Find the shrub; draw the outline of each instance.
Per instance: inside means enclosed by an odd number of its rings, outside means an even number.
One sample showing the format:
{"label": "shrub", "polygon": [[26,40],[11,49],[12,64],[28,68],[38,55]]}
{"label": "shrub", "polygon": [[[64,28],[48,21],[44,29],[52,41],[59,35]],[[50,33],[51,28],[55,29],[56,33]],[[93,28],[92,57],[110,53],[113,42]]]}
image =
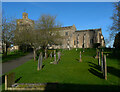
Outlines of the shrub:
{"label": "shrub", "polygon": [[97,48],[102,44],[98,43],[94,43],[93,46],[93,48]]}

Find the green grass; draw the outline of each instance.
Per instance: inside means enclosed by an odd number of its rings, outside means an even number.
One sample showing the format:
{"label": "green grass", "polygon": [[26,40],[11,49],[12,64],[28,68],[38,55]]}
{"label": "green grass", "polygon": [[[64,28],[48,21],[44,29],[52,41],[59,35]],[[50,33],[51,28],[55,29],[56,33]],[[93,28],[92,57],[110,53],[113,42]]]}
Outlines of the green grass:
{"label": "green grass", "polygon": [[96,54],[96,50],[94,49],[86,49],[84,53],[82,52],[82,63],[78,62],[79,58],[79,54],[80,50],[82,51],[82,49],[80,49],[79,48],[77,52],[74,48],[73,50],[63,50],[62,53],[61,60],[58,65],[51,64],[49,63],[53,61],[53,58],[52,60],[49,58],[43,61],[43,65],[44,65],[43,69],[39,71],[37,71],[37,61],[35,62],[32,60],[29,61],[17,68],[10,72],[15,72],[16,80],[20,78],[20,80],[16,82],[21,83],[58,83],[58,89],[61,90],[67,89],[72,90],[76,89],[87,90],[97,90],[108,89],[109,87],[109,90],[113,89],[116,90],[116,86],[120,86],[119,79],[120,81],[120,76],[119,71],[120,73],[120,67],[118,66],[119,60],[117,59],[112,59],[108,57],[107,57],[108,75],[108,80],[104,80],[101,73],[100,68],[98,65],[97,58],[96,60],[93,56],[97,55]]}
{"label": "green grass", "polygon": [[8,55],[6,56],[2,56],[2,63],[6,62],[10,60],[11,60],[24,56],[28,54],[28,52],[25,52],[25,53],[21,51],[16,51],[8,53]]}

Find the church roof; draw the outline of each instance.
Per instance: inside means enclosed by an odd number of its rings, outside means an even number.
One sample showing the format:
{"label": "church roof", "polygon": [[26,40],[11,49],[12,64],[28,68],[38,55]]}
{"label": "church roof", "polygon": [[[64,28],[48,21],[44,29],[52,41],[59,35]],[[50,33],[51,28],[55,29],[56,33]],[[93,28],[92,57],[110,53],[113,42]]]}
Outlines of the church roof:
{"label": "church roof", "polygon": [[101,28],[97,28],[99,29],[93,29],[81,30],[77,30],[74,32],[80,32],[91,31],[101,31]]}
{"label": "church roof", "polygon": [[67,26],[65,27],[61,27],[61,30],[71,29],[73,27],[71,26]]}
{"label": "church roof", "polygon": [[73,24],[74,25],[70,26],[61,27],[62,30],[75,28],[76,29],[75,25]]}

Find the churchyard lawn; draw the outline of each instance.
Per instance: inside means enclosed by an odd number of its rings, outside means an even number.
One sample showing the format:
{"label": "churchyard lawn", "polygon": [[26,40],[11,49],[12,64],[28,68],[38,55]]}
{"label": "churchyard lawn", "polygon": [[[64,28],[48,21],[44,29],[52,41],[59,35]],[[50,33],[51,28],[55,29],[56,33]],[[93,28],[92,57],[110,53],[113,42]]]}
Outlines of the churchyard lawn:
{"label": "churchyard lawn", "polygon": [[2,56],[2,55],[1,53],[2,59],[2,63],[12,60],[13,60],[20,57],[24,56],[28,54],[28,52],[16,51],[12,51],[14,52],[9,52],[7,56]]}
{"label": "churchyard lawn", "polygon": [[[47,60],[43,60],[43,66],[42,70],[38,71],[37,68],[38,61],[33,62],[35,61],[33,59],[29,61],[17,68],[10,72],[15,72],[16,80],[18,79],[17,83],[58,83],[57,91],[58,90],[85,90],[83,91],[90,90],[97,90],[97,91],[101,90],[105,90],[109,91],[114,90],[114,91],[118,90],[119,87],[117,86],[120,86],[120,69],[119,65],[120,61],[119,59],[110,58],[108,54],[107,59],[107,80],[104,79],[102,74],[101,71],[100,66],[98,66],[98,59],[96,59],[94,58],[96,54],[96,49],[85,49],[85,52],[82,52],[82,49],[79,49],[77,51],[74,49],[71,50],[62,50],[61,59],[59,63],[60,64],[50,64],[54,59],[55,58],[50,59],[50,58],[45,59]],[[82,58],[82,62],[79,62],[79,57],[80,50],[81,50]],[[4,85],[3,83],[3,87],[4,89]],[[109,54],[111,53],[109,52],[108,52]],[[107,53],[106,51],[105,53]]]}

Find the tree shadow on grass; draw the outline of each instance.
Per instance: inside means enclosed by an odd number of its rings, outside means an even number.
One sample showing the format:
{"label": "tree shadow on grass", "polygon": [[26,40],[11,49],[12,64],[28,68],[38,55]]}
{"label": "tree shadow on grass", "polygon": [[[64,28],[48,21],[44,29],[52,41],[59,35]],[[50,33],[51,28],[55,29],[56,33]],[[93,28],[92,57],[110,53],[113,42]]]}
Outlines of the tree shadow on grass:
{"label": "tree shadow on grass", "polygon": [[96,92],[107,91],[112,92],[113,90],[118,91],[119,89],[119,87],[117,86],[111,86],[107,85],[109,86],[101,85],[94,85],[90,84],[92,85],[89,85],[85,84],[87,85],[83,84],[78,84],[64,83],[65,84],[61,83],[47,83],[47,85],[45,89],[45,92],[52,90],[57,91],[73,91],[71,92],[75,91],[79,92],[78,91],[80,92],[81,91],[85,92],[88,91]]}
{"label": "tree shadow on grass", "polygon": [[117,69],[113,67],[109,66],[107,66],[107,71],[112,74],[120,78],[120,69]]}
{"label": "tree shadow on grass", "polygon": [[[120,69],[115,68],[110,66],[107,66],[107,72],[120,78]],[[100,71],[101,71],[101,66],[98,65],[91,62],[88,62],[90,67],[94,68]]]}
{"label": "tree shadow on grass", "polygon": [[101,71],[101,67],[98,65],[91,62],[88,62],[90,67],[92,67],[99,70],[100,71]]}
{"label": "tree shadow on grass", "polygon": [[89,72],[98,77],[102,79],[104,78],[102,73],[99,71],[101,71],[101,67],[98,65],[94,63],[90,62],[88,62],[90,67],[92,68],[88,69]]}
{"label": "tree shadow on grass", "polygon": [[102,73],[99,72],[92,68],[91,68],[87,70],[89,71],[89,72],[98,77],[102,79],[104,78]]}
{"label": "tree shadow on grass", "polygon": [[42,65],[42,70],[45,66],[46,65]]}
{"label": "tree shadow on grass", "polygon": [[79,59],[77,59],[75,60],[79,62]]}
{"label": "tree shadow on grass", "polygon": [[[83,84],[78,84],[64,83],[47,83],[45,87],[45,90],[43,91],[37,90],[39,91],[34,90],[30,90],[26,91],[28,90],[25,91],[21,90],[23,91],[19,90],[22,92],[53,92],[51,91],[56,92],[60,92],[64,91],[73,92],[81,92],[79,91],[84,92],[88,92],[86,91],[91,92],[89,91],[94,92],[100,92],[104,91],[111,92],[119,92],[119,88],[120,86],[114,85],[100,85],[86,84],[87,85]],[[7,92],[9,91],[4,91]],[[9,92],[11,92],[10,90]]]}
{"label": "tree shadow on grass", "polygon": [[16,83],[23,77],[19,77],[16,81],[15,79],[15,83]]}

